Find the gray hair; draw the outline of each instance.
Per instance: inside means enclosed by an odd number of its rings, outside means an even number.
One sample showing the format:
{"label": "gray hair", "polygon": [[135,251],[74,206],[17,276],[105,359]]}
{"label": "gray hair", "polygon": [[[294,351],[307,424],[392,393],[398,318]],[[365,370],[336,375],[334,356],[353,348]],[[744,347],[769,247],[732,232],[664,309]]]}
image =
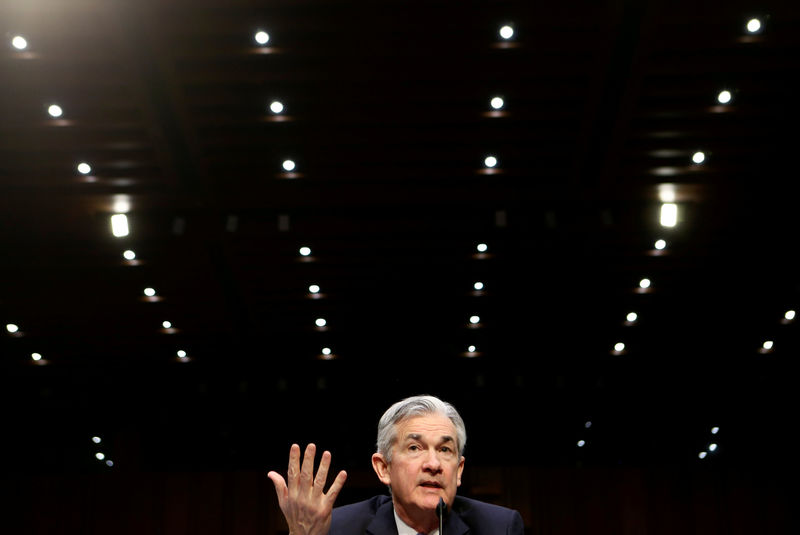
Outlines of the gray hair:
{"label": "gray hair", "polygon": [[459,457],[463,456],[466,440],[466,429],[463,420],[452,404],[443,401],[436,397],[428,395],[420,395],[406,398],[393,404],[383,415],[378,423],[377,444],[377,452],[383,455],[387,462],[391,462],[392,448],[397,440],[396,426],[405,420],[413,417],[431,414],[439,414],[448,418],[453,424],[456,430]]}

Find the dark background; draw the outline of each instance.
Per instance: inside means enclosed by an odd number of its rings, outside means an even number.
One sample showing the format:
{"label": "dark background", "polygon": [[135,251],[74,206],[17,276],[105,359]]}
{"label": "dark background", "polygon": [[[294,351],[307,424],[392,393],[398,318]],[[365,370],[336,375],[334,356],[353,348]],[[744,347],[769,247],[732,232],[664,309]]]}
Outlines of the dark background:
{"label": "dark background", "polygon": [[[1,0],[0,10],[0,278],[0,405],[2,409],[3,501],[10,533],[278,533],[283,527],[265,471],[284,468],[290,443],[312,441],[333,452],[334,466],[352,473],[341,504],[381,491],[369,468],[377,420],[389,404],[406,395],[431,392],[455,404],[468,424],[467,469],[463,493],[518,508],[532,533],[783,533],[792,525],[798,326],[783,314],[798,307],[796,101],[800,8],[786,1],[415,2]],[[659,226],[660,191],[666,183],[675,191],[680,223],[672,229]],[[130,236],[113,238],[108,217],[120,209],[129,215]],[[744,28],[751,16],[762,19],[762,30],[751,35]],[[266,48],[252,39],[259,28],[271,34]],[[503,23],[516,29],[508,42],[497,35]],[[25,51],[10,46],[17,33],[29,41]],[[726,106],[715,101],[722,88],[734,94]],[[286,106],[278,117],[267,108],[274,98]],[[59,119],[46,114],[55,101],[65,110]],[[500,112],[488,106],[497,94],[506,101]],[[483,168],[488,153],[499,158],[496,169]],[[285,157],[298,164],[291,174],[280,169]],[[81,160],[93,166],[89,176],[75,170]],[[703,164],[691,163],[697,149],[707,154]]]}

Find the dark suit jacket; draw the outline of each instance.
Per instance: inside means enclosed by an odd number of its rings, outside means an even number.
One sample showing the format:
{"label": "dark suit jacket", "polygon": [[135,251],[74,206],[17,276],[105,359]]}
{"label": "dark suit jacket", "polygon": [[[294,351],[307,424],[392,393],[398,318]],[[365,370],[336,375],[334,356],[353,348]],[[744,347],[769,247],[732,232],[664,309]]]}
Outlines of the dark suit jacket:
{"label": "dark suit jacket", "polygon": [[[453,535],[523,535],[524,529],[522,518],[518,511],[503,507],[467,498],[456,496],[451,510],[446,514],[444,522],[444,535]],[[391,497],[383,495],[360,502],[335,508],[332,515],[330,535],[398,535]]]}

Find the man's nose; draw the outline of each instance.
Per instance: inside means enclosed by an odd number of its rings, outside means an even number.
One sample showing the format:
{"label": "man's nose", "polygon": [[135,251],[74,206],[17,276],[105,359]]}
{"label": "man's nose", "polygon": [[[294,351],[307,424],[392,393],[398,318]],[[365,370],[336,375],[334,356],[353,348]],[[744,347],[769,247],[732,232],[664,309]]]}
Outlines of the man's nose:
{"label": "man's nose", "polygon": [[434,472],[439,472],[441,469],[441,462],[439,458],[438,453],[435,449],[430,449],[427,453],[425,460],[423,464],[423,470]]}

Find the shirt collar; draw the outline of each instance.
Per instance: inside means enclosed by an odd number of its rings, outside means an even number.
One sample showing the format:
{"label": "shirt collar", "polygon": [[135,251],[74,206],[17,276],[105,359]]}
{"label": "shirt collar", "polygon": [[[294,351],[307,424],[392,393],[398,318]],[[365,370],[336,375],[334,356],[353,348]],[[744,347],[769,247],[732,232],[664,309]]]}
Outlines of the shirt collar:
{"label": "shirt collar", "polygon": [[[418,533],[401,519],[395,509],[394,513],[394,517],[396,522],[398,535],[418,535]],[[439,529],[438,528],[426,535],[439,535]]]}

